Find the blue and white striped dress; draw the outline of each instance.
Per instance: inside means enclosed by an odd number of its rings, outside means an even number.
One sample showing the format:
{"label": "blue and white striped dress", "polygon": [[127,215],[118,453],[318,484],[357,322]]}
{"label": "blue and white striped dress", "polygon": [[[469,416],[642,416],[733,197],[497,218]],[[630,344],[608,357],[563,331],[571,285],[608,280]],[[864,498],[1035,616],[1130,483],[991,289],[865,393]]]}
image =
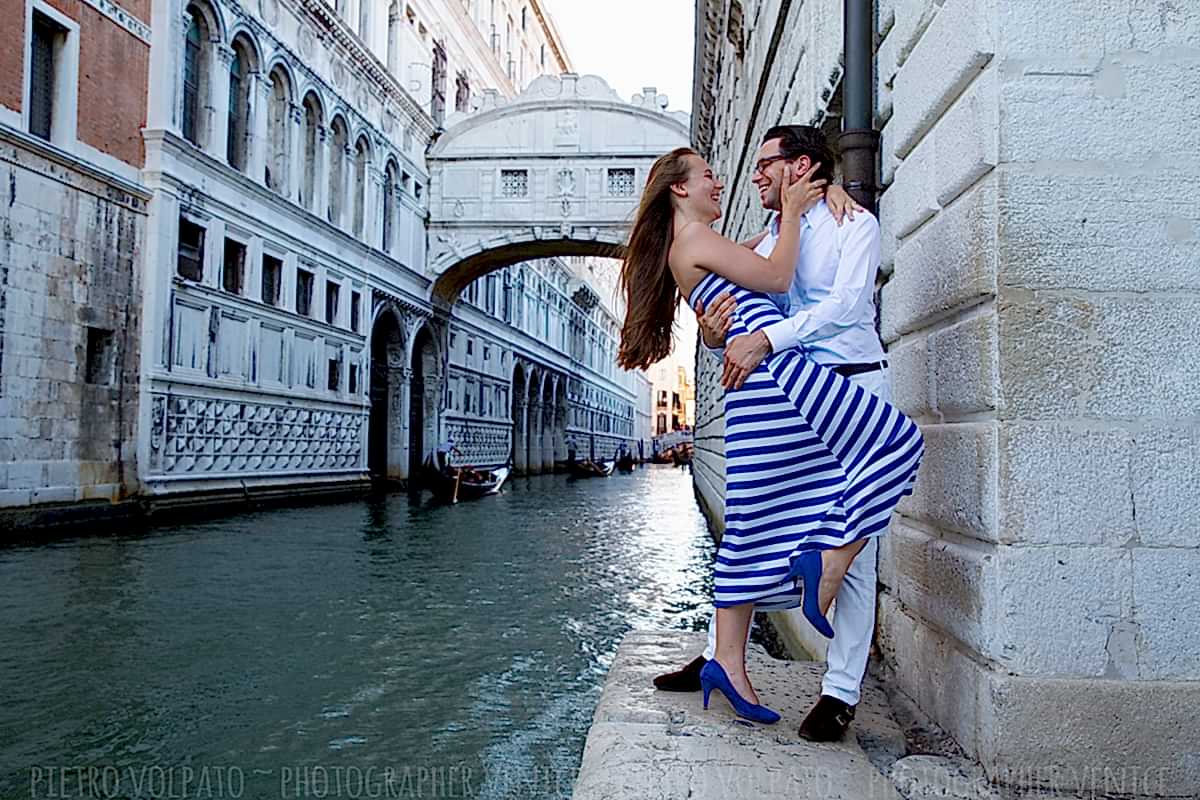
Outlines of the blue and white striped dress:
{"label": "blue and white striped dress", "polygon": [[[835,548],[884,533],[899,499],[911,493],[924,446],[918,426],[887,402],[806,357],[800,348],[772,354],[748,377],[741,389],[725,392],[726,497],[725,525],[715,565],[715,606],[725,607],[752,602],[762,609],[792,608],[801,604],[797,559],[806,550]],[[724,290],[735,296],[737,306],[729,336],[753,332],[785,317],[767,295],[742,288],[711,272],[692,290],[689,306],[701,299],[707,307]]]}

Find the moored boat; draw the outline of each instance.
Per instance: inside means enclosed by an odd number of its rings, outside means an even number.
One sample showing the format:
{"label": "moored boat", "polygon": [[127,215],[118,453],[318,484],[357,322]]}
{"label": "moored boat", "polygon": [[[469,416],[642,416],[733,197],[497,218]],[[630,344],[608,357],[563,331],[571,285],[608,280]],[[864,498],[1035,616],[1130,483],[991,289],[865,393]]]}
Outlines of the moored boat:
{"label": "moored boat", "polygon": [[510,472],[508,467],[499,468],[494,470],[480,470],[469,467],[450,467],[438,470],[431,462],[426,462],[425,487],[430,489],[438,500],[450,503],[482,497],[499,493]]}
{"label": "moored boat", "polygon": [[570,473],[573,477],[580,478],[603,477],[611,475],[615,468],[616,464],[615,460],[609,460],[598,462],[594,462],[585,458],[585,460],[573,462],[570,466]]}

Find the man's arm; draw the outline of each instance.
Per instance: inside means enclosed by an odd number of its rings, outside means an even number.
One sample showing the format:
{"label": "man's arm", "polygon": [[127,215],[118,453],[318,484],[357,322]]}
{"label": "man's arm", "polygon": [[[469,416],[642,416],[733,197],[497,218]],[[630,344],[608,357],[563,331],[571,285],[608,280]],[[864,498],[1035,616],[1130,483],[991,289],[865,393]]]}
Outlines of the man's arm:
{"label": "man's arm", "polygon": [[833,289],[829,296],[816,305],[750,334],[739,336],[728,342],[724,353],[722,383],[725,388],[740,388],[746,379],[770,353],[797,346],[810,339],[824,338],[857,323],[858,310],[864,298],[872,295],[879,264],[879,228],[874,216],[865,215],[838,230],[841,243],[839,262]]}
{"label": "man's arm", "polygon": [[752,250],[756,249],[763,239],[767,234],[767,229],[765,229],[752,237],[740,243],[744,247],[748,248]]}
{"label": "man's arm", "polygon": [[880,259],[880,236],[878,222],[871,215],[864,215],[837,231],[841,242],[839,261],[832,292],[820,302],[762,330],[773,352],[797,346],[808,340],[828,337],[861,321],[856,317],[865,298],[870,298],[873,292]]}

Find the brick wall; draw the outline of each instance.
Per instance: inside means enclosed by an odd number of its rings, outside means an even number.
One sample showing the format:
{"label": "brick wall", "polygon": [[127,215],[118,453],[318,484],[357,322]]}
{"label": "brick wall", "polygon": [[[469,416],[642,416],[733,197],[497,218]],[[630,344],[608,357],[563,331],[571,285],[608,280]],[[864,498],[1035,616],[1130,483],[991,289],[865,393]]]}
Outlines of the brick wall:
{"label": "brick wall", "polygon": [[[92,6],[80,0],[48,0],[48,4],[79,24],[79,54],[77,139],[97,150],[139,168],[144,163],[141,129],[145,126],[148,93],[149,45],[132,35]],[[26,4],[21,0],[0,0],[0,13],[6,21],[0,32],[0,105],[20,113],[23,90]],[[145,23],[149,22],[149,2],[129,0],[118,4]]]}

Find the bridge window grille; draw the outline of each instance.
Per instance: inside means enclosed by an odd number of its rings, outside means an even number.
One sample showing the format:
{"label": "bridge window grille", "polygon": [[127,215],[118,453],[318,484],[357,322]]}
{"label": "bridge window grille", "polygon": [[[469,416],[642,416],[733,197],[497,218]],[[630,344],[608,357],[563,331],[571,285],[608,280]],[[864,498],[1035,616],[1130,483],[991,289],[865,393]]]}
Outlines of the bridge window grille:
{"label": "bridge window grille", "polygon": [[631,168],[614,168],[608,170],[607,175],[608,195],[624,197],[633,196],[635,192],[635,170]]}
{"label": "bridge window grille", "polygon": [[528,170],[501,170],[501,196],[507,198],[522,198],[528,196]]}

